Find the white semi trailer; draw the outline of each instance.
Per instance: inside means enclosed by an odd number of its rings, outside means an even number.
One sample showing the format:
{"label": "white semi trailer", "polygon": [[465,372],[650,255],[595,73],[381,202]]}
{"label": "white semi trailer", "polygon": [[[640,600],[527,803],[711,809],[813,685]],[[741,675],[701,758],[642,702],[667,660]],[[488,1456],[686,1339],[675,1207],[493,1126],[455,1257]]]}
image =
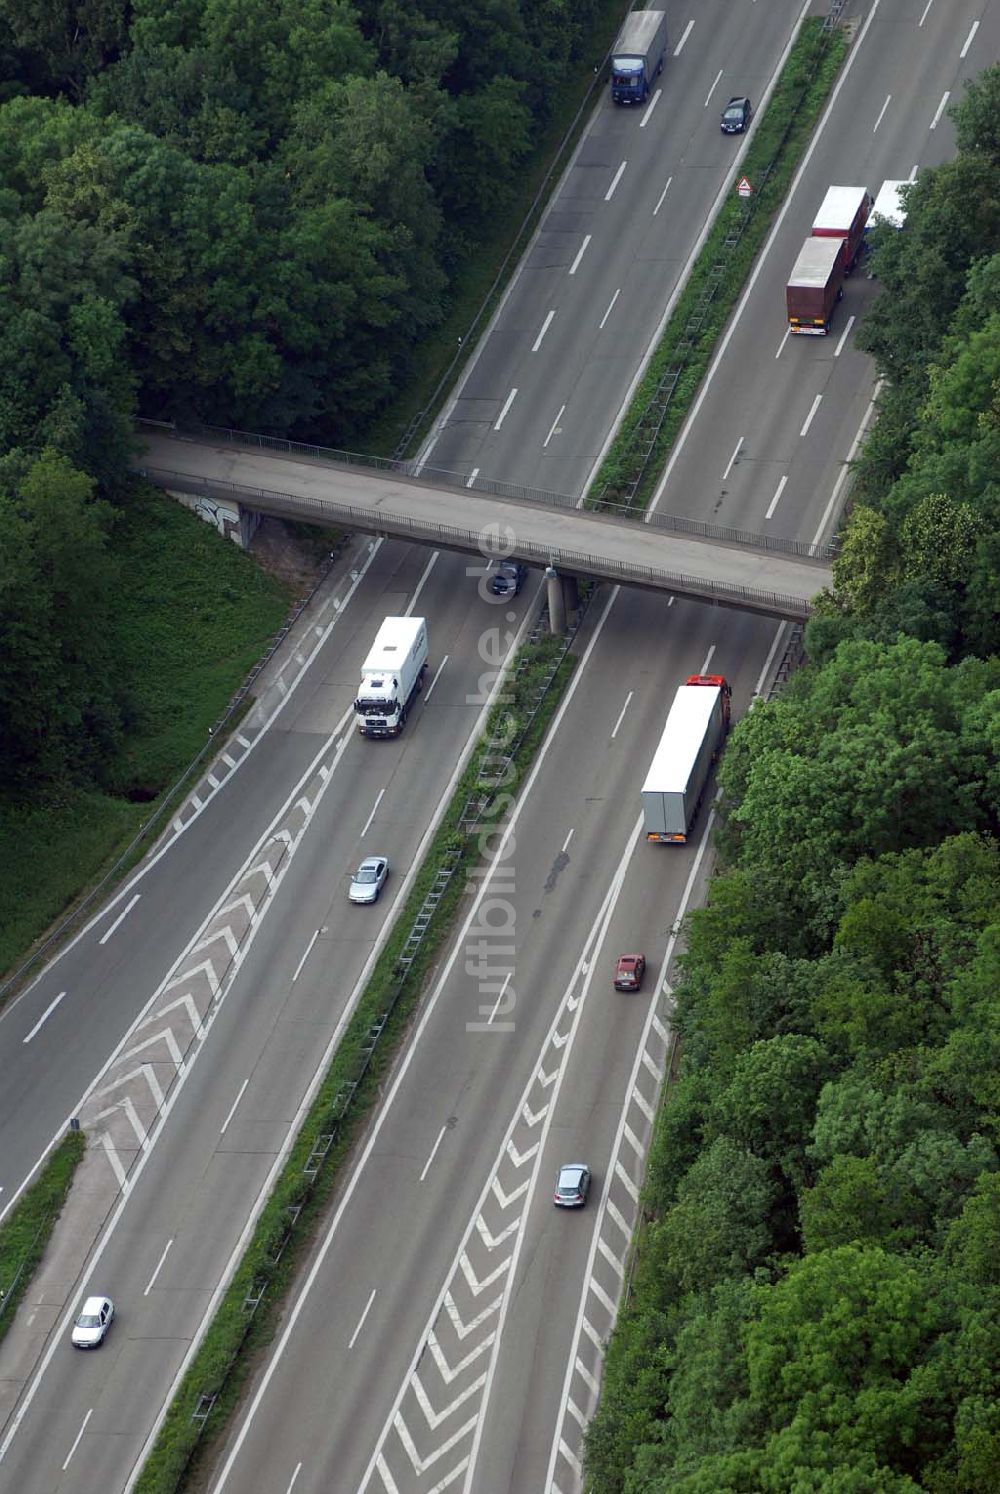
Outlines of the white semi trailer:
{"label": "white semi trailer", "polygon": [[371,649],[363,664],[359,693],[354,703],[359,733],[371,737],[396,737],[403,728],[410,705],[422,686],[428,658],[428,640],[426,619],[417,617],[386,617],[381,625]]}
{"label": "white semi trailer", "polygon": [[649,842],[685,843],[691,831],[713,764],[722,748],[729,725],[731,688],[723,676],[692,675],[678,689],[642,790],[645,833]]}

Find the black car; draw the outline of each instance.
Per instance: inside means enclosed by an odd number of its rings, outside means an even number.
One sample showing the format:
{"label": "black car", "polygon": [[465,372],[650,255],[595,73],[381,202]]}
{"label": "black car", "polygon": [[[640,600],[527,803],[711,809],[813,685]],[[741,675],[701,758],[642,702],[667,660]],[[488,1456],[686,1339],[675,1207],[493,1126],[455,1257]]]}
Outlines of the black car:
{"label": "black car", "polygon": [[527,567],[520,563],[509,561],[503,561],[497,565],[490,578],[490,589],[496,596],[516,596],[521,589],[527,574]]}
{"label": "black car", "polygon": [[743,133],[748,126],[752,116],[752,107],[748,97],[731,97],[723,113],[721,119],[721,129],[723,133]]}

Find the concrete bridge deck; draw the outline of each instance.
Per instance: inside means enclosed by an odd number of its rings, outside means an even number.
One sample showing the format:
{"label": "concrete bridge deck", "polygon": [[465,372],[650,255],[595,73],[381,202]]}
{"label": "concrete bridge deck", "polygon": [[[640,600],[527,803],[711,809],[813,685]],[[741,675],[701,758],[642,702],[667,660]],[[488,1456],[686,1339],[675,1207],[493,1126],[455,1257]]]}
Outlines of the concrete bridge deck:
{"label": "concrete bridge deck", "polygon": [[833,579],[828,561],[764,547],[664,529],[653,523],[588,512],[554,499],[508,497],[328,460],[317,454],[158,431],[145,435],[146,451],[132,462],[134,468],[163,489],[239,502],[244,507],[274,515],[403,538],[481,556],[501,553],[534,565],[554,564],[562,573],[644,587],[773,616],[801,621],[810,615],[812,597]]}

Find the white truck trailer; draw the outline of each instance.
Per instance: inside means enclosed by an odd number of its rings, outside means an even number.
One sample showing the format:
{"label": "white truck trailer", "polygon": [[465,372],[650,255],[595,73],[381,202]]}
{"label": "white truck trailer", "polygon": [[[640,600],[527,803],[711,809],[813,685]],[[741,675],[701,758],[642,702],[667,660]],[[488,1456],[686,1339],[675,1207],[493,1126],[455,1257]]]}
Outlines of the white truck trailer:
{"label": "white truck trailer", "polygon": [[723,676],[692,675],[678,689],[642,790],[642,798],[646,839],[651,842],[685,843],[691,831],[711,770],[724,742],[729,725],[731,688]]}
{"label": "white truck trailer", "polygon": [[354,703],[359,733],[371,737],[396,737],[403,728],[410,705],[422,686],[427,666],[428,644],[426,619],[417,617],[386,617],[381,625],[371,649],[363,664],[359,693]]}
{"label": "white truck trailer", "polygon": [[879,222],[886,222],[898,229],[905,225],[906,211],[900,199],[901,189],[912,184],[909,180],[890,179],[884,182],[876,196],[868,226],[873,226]]}

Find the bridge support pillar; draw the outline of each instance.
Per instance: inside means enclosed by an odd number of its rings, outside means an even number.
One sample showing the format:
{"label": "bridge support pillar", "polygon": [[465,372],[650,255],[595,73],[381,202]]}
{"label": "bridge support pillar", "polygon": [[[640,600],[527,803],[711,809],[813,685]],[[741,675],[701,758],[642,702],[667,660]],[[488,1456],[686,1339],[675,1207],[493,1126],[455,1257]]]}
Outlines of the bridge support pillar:
{"label": "bridge support pillar", "polygon": [[550,630],[553,634],[560,635],[566,631],[566,614],[562,579],[552,565],[546,568],[547,595],[550,625]]}
{"label": "bridge support pillar", "polygon": [[564,607],[567,620],[572,620],[579,607],[578,583],[576,576],[562,576],[562,588]]}

